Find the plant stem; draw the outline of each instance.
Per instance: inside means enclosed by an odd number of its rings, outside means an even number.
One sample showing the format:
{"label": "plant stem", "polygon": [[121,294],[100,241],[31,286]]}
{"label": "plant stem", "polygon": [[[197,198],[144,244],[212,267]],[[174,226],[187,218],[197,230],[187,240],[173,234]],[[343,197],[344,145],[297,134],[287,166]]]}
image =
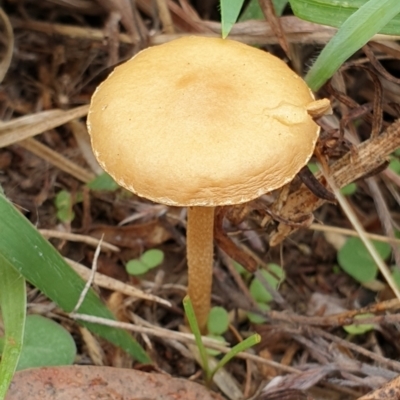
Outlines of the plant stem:
{"label": "plant stem", "polygon": [[188,280],[188,294],[192,303],[197,320],[201,333],[206,333],[207,320],[210,309],[212,280],[213,256],[213,247],[214,207],[188,207],[187,237]]}

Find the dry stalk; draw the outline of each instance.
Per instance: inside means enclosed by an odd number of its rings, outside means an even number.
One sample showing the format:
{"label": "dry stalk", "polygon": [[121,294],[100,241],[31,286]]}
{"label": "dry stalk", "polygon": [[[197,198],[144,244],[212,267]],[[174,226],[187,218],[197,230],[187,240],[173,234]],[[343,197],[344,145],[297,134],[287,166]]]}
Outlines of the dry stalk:
{"label": "dry stalk", "polygon": [[[94,276],[94,284],[104,288],[124,294],[131,297],[138,298],[155,302],[162,304],[167,307],[171,307],[171,303],[159,297],[145,292],[131,285],[126,284],[116,279],[107,276],[100,273],[96,272]],[[85,280],[89,280],[90,278],[91,270],[80,264],[69,259],[65,259],[68,264]]]}
{"label": "dry stalk", "polygon": [[[315,231],[326,232],[331,232],[345,236],[358,237],[358,233],[354,230],[335,226],[322,225],[314,223],[307,228]],[[400,245],[400,239],[395,238],[391,238],[386,236],[370,233],[365,233],[366,237],[372,240],[388,243],[395,245]]]}
{"label": "dry stalk", "polygon": [[13,53],[14,45],[14,36],[12,26],[8,17],[1,7],[0,10],[0,19],[3,22],[5,30],[5,35],[7,38],[7,47],[3,58],[0,62],[0,81],[1,83],[8,70],[11,63]]}
{"label": "dry stalk", "polygon": [[0,124],[0,148],[16,143],[62,125],[76,118],[84,117],[88,111],[88,105],[82,106],[65,111],[60,109],[56,109],[40,112],[35,114],[17,118]]}
{"label": "dry stalk", "polygon": [[[380,135],[366,141],[355,147],[355,151],[349,152],[330,166],[330,172],[331,178],[337,187],[341,188],[371,173],[376,170],[385,162],[387,157],[400,146],[400,118],[391,125]],[[290,195],[280,211],[279,215],[284,219],[296,221],[311,214],[318,208],[322,206],[326,201],[316,197],[303,185],[300,189]],[[277,227],[277,232],[270,237],[270,245],[274,246],[280,243],[288,236],[297,230],[299,226],[291,226],[281,223]],[[317,177],[322,183],[322,177],[320,173]]]}
{"label": "dry stalk", "polygon": [[[65,36],[77,39],[97,41],[103,41],[107,39],[104,31],[92,28],[30,20],[24,20],[12,18],[11,21],[14,28],[31,30],[44,33],[50,35],[58,35]],[[281,18],[284,31],[288,42],[297,43],[326,44],[337,31],[333,28],[327,27],[299,20],[295,17],[288,16]],[[264,21],[248,21],[235,24],[230,34],[229,38],[251,44],[277,44],[278,41],[269,24]],[[220,37],[221,26],[220,23],[209,21],[198,21],[196,26],[197,28],[196,33],[205,36]],[[149,37],[149,44],[154,45],[160,44],[185,36],[196,34],[192,32],[187,33],[173,34],[160,34]],[[377,41],[381,40],[390,41],[395,41],[399,39],[399,36],[376,35],[371,39]],[[118,36],[120,43],[135,44],[130,36],[121,32]]]}
{"label": "dry stalk", "polygon": [[101,246],[102,250],[106,251],[119,252],[120,250],[118,247],[104,241],[99,241],[98,239],[85,235],[77,234],[55,230],[44,229],[40,229],[39,232],[46,238],[59,238],[57,239],[67,240],[75,242],[79,242],[87,244],[91,246],[97,247],[99,245]]}

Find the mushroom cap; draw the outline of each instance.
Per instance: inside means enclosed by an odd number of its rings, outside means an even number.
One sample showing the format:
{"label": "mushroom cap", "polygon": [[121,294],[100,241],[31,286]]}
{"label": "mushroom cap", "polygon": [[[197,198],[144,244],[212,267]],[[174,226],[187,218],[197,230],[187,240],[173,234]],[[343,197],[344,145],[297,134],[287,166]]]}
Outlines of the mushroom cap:
{"label": "mushroom cap", "polygon": [[92,99],[88,119],[88,127],[94,152],[100,164],[120,185],[142,197],[164,204],[178,206],[211,206],[237,204],[249,201],[288,183],[307,162],[312,155],[320,130],[305,109],[314,99],[310,90],[303,80],[282,61],[269,53],[232,40],[198,37],[186,37],[143,50],[127,62],[117,67],[97,89]]}

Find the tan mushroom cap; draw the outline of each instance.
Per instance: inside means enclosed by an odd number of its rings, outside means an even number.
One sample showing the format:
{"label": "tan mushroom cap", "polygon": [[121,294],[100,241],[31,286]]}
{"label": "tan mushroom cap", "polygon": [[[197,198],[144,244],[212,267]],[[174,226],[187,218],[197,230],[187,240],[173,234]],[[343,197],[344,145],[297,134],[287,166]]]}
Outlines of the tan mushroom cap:
{"label": "tan mushroom cap", "polygon": [[235,41],[214,38],[186,37],[159,46],[146,49],[119,67],[102,83],[93,96],[88,117],[88,127],[96,157],[104,169],[122,186],[142,197],[164,204],[179,206],[212,206],[244,203],[282,186],[291,180],[311,157],[320,130],[305,109],[313,100],[313,95],[303,80],[291,70],[279,59],[263,51]]}

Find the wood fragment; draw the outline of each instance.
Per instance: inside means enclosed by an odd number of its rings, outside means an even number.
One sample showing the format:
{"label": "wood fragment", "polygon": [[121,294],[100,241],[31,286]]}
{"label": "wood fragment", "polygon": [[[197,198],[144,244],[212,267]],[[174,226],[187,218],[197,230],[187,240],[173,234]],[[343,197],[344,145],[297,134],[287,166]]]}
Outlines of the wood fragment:
{"label": "wood fragment", "polygon": [[[337,187],[341,188],[352,182],[353,182],[379,167],[393,151],[400,147],[400,118],[387,128],[386,131],[377,137],[369,139],[356,147],[356,154],[349,152],[330,166],[330,169],[333,180]],[[327,201],[319,198],[318,200],[305,186],[301,186],[296,192],[292,193],[280,211],[280,216],[288,220],[292,219],[297,220],[299,216],[307,216]],[[286,237],[298,229],[296,226],[283,225],[281,222],[278,227],[278,231],[270,237],[270,245],[275,246],[282,242]],[[322,179],[321,174],[317,174],[317,179]]]}

